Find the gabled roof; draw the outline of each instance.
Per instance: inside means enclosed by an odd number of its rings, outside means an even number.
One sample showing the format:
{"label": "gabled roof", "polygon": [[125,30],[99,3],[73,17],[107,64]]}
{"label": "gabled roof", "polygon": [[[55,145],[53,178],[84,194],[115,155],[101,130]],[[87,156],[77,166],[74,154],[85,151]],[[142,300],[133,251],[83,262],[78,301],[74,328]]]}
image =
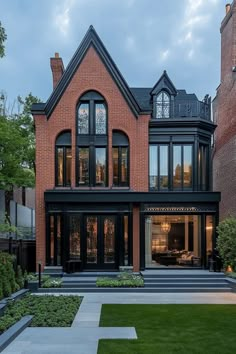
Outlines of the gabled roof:
{"label": "gabled roof", "polygon": [[175,87],[169,77],[165,69],[163,73],[163,74],[157,82],[152,89],[150,93],[150,95],[154,95],[158,93],[159,92],[164,89],[168,91],[170,94],[175,95],[177,94],[177,91]]}
{"label": "gabled roof", "polygon": [[48,119],[53,111],[55,107],[79,66],[83,59],[90,46],[94,48],[98,54],[117,85],[135,116],[137,117],[141,110],[130,89],[122,75],[111,57],[105,47],[92,25],[90,26],[86,34],[67,67],[56,87],[50,96],[46,104],[39,104],[41,105],[34,104],[32,107],[32,113],[41,114],[46,114]]}

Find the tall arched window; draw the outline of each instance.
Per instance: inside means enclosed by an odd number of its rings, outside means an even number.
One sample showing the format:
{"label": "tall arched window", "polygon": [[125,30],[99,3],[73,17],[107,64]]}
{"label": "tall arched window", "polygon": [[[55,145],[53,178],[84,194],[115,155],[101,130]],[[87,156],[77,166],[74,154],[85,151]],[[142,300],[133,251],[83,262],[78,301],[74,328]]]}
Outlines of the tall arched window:
{"label": "tall arched window", "polygon": [[107,186],[108,179],[107,176],[107,107],[104,99],[101,95],[94,91],[89,91],[80,98],[77,110],[77,157],[76,178],[78,186],[99,186],[103,187]]}
{"label": "tall arched window", "polygon": [[62,187],[71,185],[71,163],[72,159],[71,144],[71,133],[69,132],[63,132],[58,136],[56,140],[55,153],[56,166],[55,167],[55,182],[56,186],[60,186]]}
{"label": "tall arched window", "polygon": [[156,118],[170,118],[170,97],[165,91],[161,91],[156,97]]}
{"label": "tall arched window", "polygon": [[113,186],[129,186],[129,143],[128,138],[123,132],[119,131],[115,131],[113,132],[112,141],[112,148],[113,170]]}

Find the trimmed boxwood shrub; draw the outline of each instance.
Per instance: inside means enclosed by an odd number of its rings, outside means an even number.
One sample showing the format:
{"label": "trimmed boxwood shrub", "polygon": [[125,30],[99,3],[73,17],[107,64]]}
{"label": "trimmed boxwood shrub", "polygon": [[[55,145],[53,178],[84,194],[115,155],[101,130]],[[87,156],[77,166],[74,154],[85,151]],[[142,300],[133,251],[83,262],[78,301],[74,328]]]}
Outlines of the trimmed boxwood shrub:
{"label": "trimmed boxwood shrub", "polygon": [[234,217],[229,217],[224,220],[220,222],[218,227],[217,228],[218,235],[217,242],[217,248],[222,259],[224,264],[224,267],[231,266],[236,272],[236,218]]}
{"label": "trimmed boxwood shrub", "polygon": [[55,296],[51,295],[37,296],[28,294],[19,300],[10,302],[9,303],[2,317],[0,317],[0,334],[2,333],[11,326],[18,321],[24,316],[29,315],[33,315],[33,319],[30,327],[67,327],[71,325],[78,310],[81,302],[82,298],[78,296]]}
{"label": "trimmed boxwood shrub", "polygon": [[15,257],[4,252],[0,252],[0,299],[4,297],[8,297],[9,296],[14,292],[20,289],[20,286],[17,284],[14,269],[13,264],[15,261]]}

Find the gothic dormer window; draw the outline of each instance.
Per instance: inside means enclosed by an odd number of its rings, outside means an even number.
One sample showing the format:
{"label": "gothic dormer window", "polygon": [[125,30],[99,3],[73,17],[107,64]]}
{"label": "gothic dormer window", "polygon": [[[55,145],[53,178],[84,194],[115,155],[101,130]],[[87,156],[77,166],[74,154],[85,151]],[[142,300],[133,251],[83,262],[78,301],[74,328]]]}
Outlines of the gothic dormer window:
{"label": "gothic dormer window", "polygon": [[161,91],[156,97],[156,118],[170,118],[170,97],[165,91]]}

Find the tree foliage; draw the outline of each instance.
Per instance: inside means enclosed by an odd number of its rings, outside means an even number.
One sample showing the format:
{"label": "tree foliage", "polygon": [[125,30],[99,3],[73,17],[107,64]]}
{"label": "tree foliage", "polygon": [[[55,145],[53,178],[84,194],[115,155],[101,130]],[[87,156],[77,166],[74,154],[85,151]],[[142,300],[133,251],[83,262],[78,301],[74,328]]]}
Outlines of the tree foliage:
{"label": "tree foliage", "polygon": [[225,269],[229,264],[235,271],[236,269],[236,218],[234,217],[229,217],[227,218],[221,222],[217,228],[218,235],[217,242],[217,248],[222,259],[224,263],[224,265]]}
{"label": "tree foliage", "polygon": [[18,101],[19,112],[16,114],[9,114],[6,109],[6,103],[3,96],[1,97],[0,106],[0,189],[7,191],[12,190],[13,186],[17,186],[34,187],[35,173],[34,169],[35,163],[35,140],[33,119],[30,110],[32,103],[39,102],[39,99],[30,94],[24,99],[18,96],[17,103]]}
{"label": "tree foliage", "polygon": [[5,49],[4,42],[6,41],[7,37],[4,27],[3,28],[0,20],[0,57],[6,56],[5,55]]}

